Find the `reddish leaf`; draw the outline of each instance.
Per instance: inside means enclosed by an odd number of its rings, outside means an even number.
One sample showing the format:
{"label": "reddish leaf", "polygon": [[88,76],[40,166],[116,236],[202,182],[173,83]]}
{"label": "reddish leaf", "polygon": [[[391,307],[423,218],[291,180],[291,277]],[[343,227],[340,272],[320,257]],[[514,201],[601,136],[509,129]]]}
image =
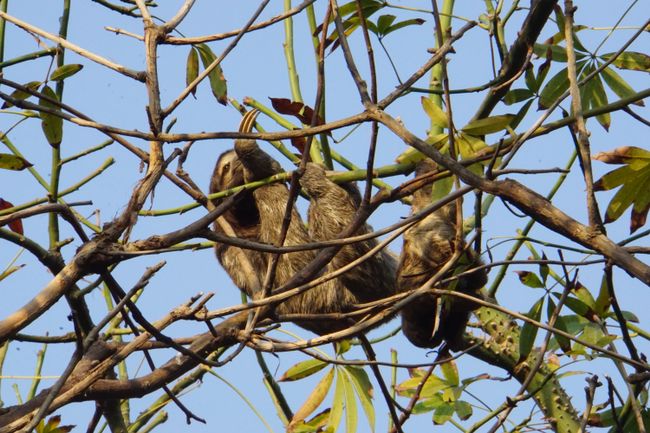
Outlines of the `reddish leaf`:
{"label": "reddish leaf", "polygon": [[[303,104],[303,103],[294,101],[284,98],[270,98],[273,107],[278,113],[283,114],[292,115],[296,117],[304,124],[311,125],[314,114],[314,112],[312,108]],[[325,122],[317,115],[316,121],[316,125],[321,125]]]}
{"label": "reddish leaf", "polygon": [[[24,234],[23,227],[21,219],[18,219],[11,221],[8,225],[10,229],[14,232],[19,234],[22,235]],[[1,198],[0,199],[0,210],[11,208],[15,205]]]}

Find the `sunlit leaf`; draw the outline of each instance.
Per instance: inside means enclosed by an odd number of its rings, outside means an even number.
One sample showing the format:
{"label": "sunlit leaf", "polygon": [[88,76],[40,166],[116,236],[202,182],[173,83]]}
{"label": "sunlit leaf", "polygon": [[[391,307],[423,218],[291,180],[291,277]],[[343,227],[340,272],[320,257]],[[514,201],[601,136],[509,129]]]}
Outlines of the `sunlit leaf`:
{"label": "sunlit leaf", "polygon": [[599,317],[604,317],[609,310],[611,306],[611,298],[610,294],[606,275],[603,275],[598,295],[596,299],[594,308]]}
{"label": "sunlit leaf", "polygon": [[573,293],[577,295],[578,299],[585,303],[589,308],[594,309],[596,302],[589,290],[585,287],[578,281],[576,285],[572,290]]}
{"label": "sunlit leaf", "polygon": [[[345,409],[346,414],[345,418],[346,430],[347,433],[356,433],[358,422],[358,410],[356,402],[354,395],[355,393],[352,385],[349,380],[344,380],[343,384],[345,391]],[[374,431],[374,422],[371,429]]]}
{"label": "sunlit leaf", "polygon": [[22,157],[11,154],[0,153],[0,169],[13,170],[19,171],[32,166],[33,165]]}
{"label": "sunlit leaf", "polygon": [[[58,148],[62,140],[63,132],[63,119],[56,115],[44,112],[40,112],[42,130],[47,140],[50,145],[55,148]],[[54,100],[58,100],[56,93],[48,86],[44,86],[42,90],[41,89],[42,94]],[[58,111],[57,105],[43,98],[39,98],[39,105],[54,110]]]}
{"label": "sunlit leaf", "polygon": [[424,110],[429,117],[433,125],[437,126],[441,128],[447,128],[449,125],[447,115],[441,108],[427,97],[423,96],[421,99],[422,106]]}
{"label": "sunlit leaf", "polygon": [[446,380],[447,380],[448,384],[455,387],[459,385],[459,376],[458,369],[456,364],[452,359],[442,364],[440,364],[440,368],[443,375]]}
{"label": "sunlit leaf", "polygon": [[[223,105],[227,105],[227,83],[222,70],[221,65],[219,65],[211,71],[208,76],[212,92],[219,103]],[[208,45],[204,44],[198,44],[194,47],[198,49],[200,57],[204,67],[206,68],[217,58]]]}
{"label": "sunlit leaf", "polygon": [[326,367],[328,364],[320,360],[316,359],[309,359],[298,363],[288,369],[282,376],[278,381],[293,381],[301,379],[312,375]]}
{"label": "sunlit leaf", "polygon": [[373,394],[373,388],[371,383],[365,370],[359,367],[351,366],[345,366],[344,370],[350,377],[358,398],[364,411],[370,427],[373,432],[375,427],[375,415],[374,406],[372,402]]}
{"label": "sunlit leaf", "polygon": [[630,224],[630,232],[634,232],[645,224],[650,206],[650,152],[639,147],[627,146],[607,152],[602,152],[595,155],[594,159],[610,164],[625,164],[625,165],[609,172],[599,179],[594,186],[594,190],[609,190],[620,186],[620,188],[611,200],[606,210],[605,221],[607,223],[617,220],[629,207],[633,206]]}
{"label": "sunlit leaf", "polygon": [[345,398],[345,381],[349,380],[346,376],[339,371],[337,371],[336,377],[336,381],[333,398],[328,421],[326,431],[331,431],[333,432],[337,430],[342,418]]}
{"label": "sunlit leaf", "polygon": [[[650,56],[644,53],[629,51],[627,51],[620,54],[611,64],[615,65],[617,68],[641,71],[650,72]],[[616,53],[609,53],[599,56],[605,60],[609,60]]]}
{"label": "sunlit leaf", "polygon": [[456,142],[460,156],[464,159],[468,159],[477,156],[478,152],[483,149],[487,148],[487,144],[482,140],[475,136],[463,133],[460,133],[456,138]]}
{"label": "sunlit leaf", "polygon": [[431,198],[431,202],[437,201],[447,196],[451,191],[453,186],[454,180],[454,176],[448,176],[438,180],[433,183],[432,188]]}
{"label": "sunlit leaf", "polygon": [[297,422],[296,424],[288,427],[287,431],[291,433],[308,433],[321,432],[327,423],[328,419],[329,419],[330,409],[328,408],[313,416],[310,420]]}
{"label": "sunlit leaf", "polygon": [[476,120],[469,123],[462,128],[463,132],[470,135],[477,136],[485,135],[498,132],[506,129],[511,123],[515,116],[511,114],[507,114],[503,115],[498,115]]}
{"label": "sunlit leaf", "polygon": [[60,67],[53,71],[50,75],[50,81],[60,81],[65,79],[75,74],[83,69],[83,65],[79,64],[68,64]]}
{"label": "sunlit leaf", "polygon": [[289,425],[288,430],[293,432],[293,427],[302,421],[303,421],[318,408],[325,398],[329,391],[333,380],[335,369],[331,368],[319,382],[309,395],[301,407],[295,412],[294,416]]}
{"label": "sunlit leaf", "polygon": [[[525,322],[521,330],[519,346],[520,360],[527,358],[533,347],[538,331],[538,327],[530,322]],[[538,321],[540,320],[544,297],[542,297],[532,306],[528,313],[524,314],[529,318]]]}
{"label": "sunlit leaf", "polygon": [[[416,149],[412,147],[408,147],[407,150],[402,153],[396,158],[396,162],[402,164],[410,163],[414,164],[426,158],[426,156]],[[428,137],[425,141],[435,147],[439,150],[447,144],[448,134],[444,133],[437,134]]]}
{"label": "sunlit leaf", "polygon": [[[191,47],[187,57],[186,66],[186,86],[188,86],[198,77],[199,71],[199,55],[197,50],[193,47]],[[195,96],[196,90],[196,86],[191,92],[193,96]]]}
{"label": "sunlit leaf", "polygon": [[[420,394],[421,398],[429,398],[440,391],[449,387],[449,384],[444,380],[434,375],[430,375],[423,386]],[[407,397],[411,397],[422,381],[422,376],[416,374],[412,377],[408,379],[395,387],[398,394]]]}
{"label": "sunlit leaf", "polygon": [[41,420],[35,429],[36,433],[68,433],[76,426],[72,425],[60,425],[61,419],[60,415],[50,417],[45,423],[45,419]]}

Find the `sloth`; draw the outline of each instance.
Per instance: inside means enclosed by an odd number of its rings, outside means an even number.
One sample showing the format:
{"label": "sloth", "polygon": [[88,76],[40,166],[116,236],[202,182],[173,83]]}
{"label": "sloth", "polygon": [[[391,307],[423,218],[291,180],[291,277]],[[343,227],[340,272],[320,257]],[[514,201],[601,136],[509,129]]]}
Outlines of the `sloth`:
{"label": "sloth", "polygon": [[[454,245],[456,230],[456,212],[455,203],[450,203],[427,216],[406,231],[403,236],[404,241],[397,273],[397,284],[400,292],[415,290],[423,285],[448,262],[457,248],[466,249],[456,268],[450,271],[448,276],[473,267],[480,263],[474,252],[465,248],[465,245]],[[412,344],[419,347],[432,348],[446,342],[452,350],[458,348],[471,311],[477,308],[477,304],[467,300],[450,296],[439,296],[432,294],[425,294],[407,305],[401,310],[402,324],[402,332]],[[458,278],[447,287],[440,287],[454,290],[481,298],[480,291],[487,281],[486,270],[476,270]],[[412,202],[412,214],[416,214],[431,204],[432,185],[430,184],[414,192]],[[416,166],[415,177],[426,174],[437,167],[433,160],[425,159]]]}
{"label": "sloth", "polygon": [[[357,304],[371,302],[397,294],[397,261],[389,251],[382,250],[369,259],[337,277],[299,294],[283,300],[273,308],[276,315],[311,315],[352,312]],[[360,194],[355,184],[349,183],[339,186],[327,178],[323,167],[309,162],[300,181],[302,189],[309,196],[308,225],[304,224],[295,206],[291,210],[291,219],[283,245],[291,246],[333,239],[351,223],[360,204]],[[245,191],[240,199],[222,215],[235,237],[273,245],[277,244],[290,193],[285,183],[270,183],[251,191]],[[211,194],[275,175],[283,171],[279,163],[261,149],[255,141],[250,139],[237,139],[232,150],[224,152],[218,159],[210,183]],[[254,300],[263,298],[263,283],[272,254],[243,249],[217,242],[215,246],[216,256],[237,287]],[[316,256],[316,250],[304,250],[280,255],[271,289],[283,286],[290,278],[308,265]],[[343,246],[324,269],[325,274],[337,270],[362,256],[377,245],[375,238]],[[341,320],[301,320],[294,322],[304,328],[321,335],[348,328],[357,319]],[[258,113],[254,109],[245,115],[240,126],[240,132],[249,132]],[[359,235],[371,232],[372,228],[366,224],[354,234]],[[214,231],[224,233],[224,224],[214,223]],[[253,271],[240,264],[243,253]]]}

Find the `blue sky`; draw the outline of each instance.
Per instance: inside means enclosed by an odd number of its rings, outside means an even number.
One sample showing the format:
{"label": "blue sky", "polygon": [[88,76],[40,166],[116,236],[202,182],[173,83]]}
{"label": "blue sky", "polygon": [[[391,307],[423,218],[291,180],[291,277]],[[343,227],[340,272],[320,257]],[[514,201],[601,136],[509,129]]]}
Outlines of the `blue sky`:
{"label": "blue sky", "polygon": [[[83,63],[84,69],[66,82],[64,101],[99,122],[129,129],[148,130],[144,86],[68,51],[65,63]],[[139,304],[153,321],[198,292],[215,292],[210,309],[239,303],[239,294],[209,250],[167,254],[167,265],[152,281]],[[282,46],[284,36],[281,24],[246,35],[223,64],[229,96],[241,102],[246,96],[268,104],[268,97],[291,97]],[[111,157],[116,161],[102,176],[68,197],[68,201],[93,200],[93,205],[79,210],[95,221],[106,223],[124,209],[128,194],[141,176],[139,161],[115,143],[85,159],[67,164],[60,183],[64,188],[78,181]],[[73,2],[68,40],[134,70],[144,70],[145,55],[141,42],[103,29],[106,25],[142,35],[142,23],[107,11],[94,2]],[[222,431],[258,432],[265,428],[226,383],[206,375],[205,382],[182,398],[188,407],[208,421],[208,427],[195,422],[187,427],[179,410],[169,405],[170,419],[160,431],[212,432],[217,425]],[[235,131],[240,115],[232,108],[217,104],[206,83],[201,84],[196,99],[190,97],[178,108],[173,132]],[[430,15],[391,8],[380,13],[393,13],[402,18],[425,18],[424,26],[407,28],[386,37],[384,42],[402,77],[408,76],[429,57],[433,19]],[[490,76],[490,49],[485,32],[476,28],[457,43],[448,68],[452,89],[480,85]],[[216,33],[240,27],[258,5],[254,2],[199,2],[179,29],[186,37]],[[263,390],[253,351],[247,350],[217,373],[244,393],[277,431],[283,431],[268,396]],[[16,262],[26,266],[0,284],[0,317],[4,317],[38,293],[52,276],[24,251]],[[363,109],[339,48],[327,57],[327,119],[333,120],[357,113]],[[563,166],[574,147],[566,129],[529,141],[511,167],[540,168]],[[577,2],[577,22],[594,27],[580,32],[581,41],[591,49],[599,45],[630,3],[601,1]],[[609,134],[591,119],[588,124],[593,154],[628,144],[647,148],[647,129],[625,114],[614,114]],[[173,100],[185,86],[185,62],[188,46],[163,46],[158,53],[163,106]],[[50,151],[35,118],[14,127],[9,137],[43,176],[50,176]],[[296,55],[304,100],[312,106],[315,96],[315,67],[306,19],[300,14],[294,21]],[[50,32],[57,33],[61,2],[25,0],[10,3],[8,13]],[[184,167],[205,190],[217,155],[231,146],[230,141],[196,142]],[[0,171],[0,197],[17,204],[46,193],[27,171],[19,173]],[[497,200],[485,222],[484,238],[491,245],[514,235],[527,221],[510,213]],[[400,118],[411,131],[425,137],[429,122],[421,107],[419,93],[400,98],[387,112]],[[364,166],[370,128],[362,126],[346,137],[347,129],[333,132],[335,151]],[[623,307],[641,317],[641,327],[647,327],[649,317],[644,308],[647,287],[619,272],[616,276]],[[578,172],[573,172],[554,203],[577,220],[586,221],[584,187]],[[512,310],[525,311],[542,293],[521,285],[511,271],[496,299]],[[187,214],[141,219],[130,238],[135,239],[172,230],[199,217],[202,211],[196,210]],[[66,123],[62,148],[64,158],[106,140],[102,133]],[[11,346],[3,375],[31,375],[38,344],[16,343]],[[72,330],[65,302],[60,302],[48,313],[24,332],[58,334]],[[401,363],[421,363],[434,357],[410,346],[400,335],[376,346],[379,360],[389,360],[392,347],[398,350]],[[36,39],[11,25],[7,25],[5,60],[40,48]],[[50,60],[46,58],[5,69],[5,78],[24,83],[45,78]],[[471,391],[495,406],[516,392],[516,383],[487,382],[477,384]],[[114,273],[125,288],[135,283],[145,268],[159,261],[160,257],[144,257],[121,264]],[[161,182],[151,203],[151,209],[164,209],[188,203],[190,199],[169,183]],[[385,129],[378,138],[377,166],[391,164],[406,146]],[[455,123],[462,126],[475,112],[484,94],[455,95],[452,101]],[[373,37],[381,98],[398,84],[387,58]],[[397,204],[383,207],[370,220],[376,229],[389,225],[410,212],[407,206]],[[49,346],[43,375],[58,375],[70,352],[69,348]],[[83,428],[94,408],[88,402],[63,409],[63,422]],[[462,378],[487,372],[500,377],[505,373],[465,356],[459,363]],[[26,235],[47,245],[47,217],[35,217],[24,221]],[[291,406],[297,408],[317,379],[285,385]],[[277,357],[266,355],[268,364],[278,376],[305,355],[283,354]],[[30,381],[4,378],[0,390],[4,405],[16,404],[11,385],[16,382],[24,396]],[[557,175],[515,176],[542,194],[549,190]],[[622,26],[637,27],[650,15],[649,5],[638,3],[622,22]],[[475,20],[483,10],[483,2],[457,1],[455,15]],[[356,31],[350,40],[363,76],[369,77],[361,33]],[[634,29],[615,31],[598,53],[615,51],[634,33]],[[579,408],[583,399],[584,375],[580,374],[563,380]],[[593,292],[599,290],[600,267],[581,269],[579,280]],[[592,364],[582,363],[567,369],[615,374],[612,364],[600,360]],[[648,74],[620,72],[637,91],[649,87]],[[617,242],[627,236],[628,216],[608,227],[610,237]],[[193,324],[181,324],[169,329],[170,336],[191,335],[204,330]],[[19,250],[3,241],[0,250],[0,269],[7,265]],[[377,431],[384,431],[386,409],[376,386]],[[159,18],[172,17],[181,1],[167,1],[154,11]],[[94,314],[100,318],[105,304],[98,290],[87,297]],[[130,374],[145,374],[148,368],[136,356],[129,364]],[[16,116],[1,114],[0,130],[6,131],[18,121]],[[410,424],[413,431],[430,425],[430,415],[422,415]],[[510,42],[524,15],[523,11],[516,13],[506,39]],[[282,11],[281,1],[271,3],[262,16],[268,18]],[[647,52],[648,36],[644,34],[629,49]],[[539,226],[530,234],[534,237],[560,241]],[[69,259],[81,242],[76,238],[61,251]],[[517,131],[527,129],[541,113],[532,111]],[[504,256],[511,243],[493,249],[495,260]],[[228,40],[209,44],[217,55],[227,46]],[[596,178],[612,168],[595,161]],[[380,336],[398,325],[394,321],[371,334]],[[269,119],[259,118],[267,130],[281,130]],[[167,351],[154,354],[159,364],[174,354]],[[603,211],[611,194],[599,193],[598,197]],[[557,27],[548,24],[541,40],[555,33]],[[395,5],[424,7],[425,2],[396,2]],[[512,112],[517,108],[498,106],[494,114]],[[317,2],[317,20],[322,20],[324,3]],[[75,236],[62,223],[62,238]],[[647,118],[648,108],[633,107],[635,111]],[[555,248],[547,248],[547,256],[556,258]],[[147,406],[134,403],[132,414]],[[488,144],[497,142],[499,135],[488,136]],[[515,421],[528,413],[524,410],[513,415]],[[398,177],[389,181],[396,185],[406,178]],[[146,142],[131,141],[146,150]],[[359,431],[368,431],[361,418]],[[464,23],[455,18],[454,30]],[[350,357],[364,357],[355,350]],[[391,248],[399,252],[399,240]],[[304,336],[307,331],[290,328]],[[641,349],[647,351],[647,343],[640,343]],[[560,69],[555,65],[549,76]],[[400,371],[400,382],[407,374]],[[529,255],[522,250],[520,259]],[[550,119],[561,117],[558,111]]]}

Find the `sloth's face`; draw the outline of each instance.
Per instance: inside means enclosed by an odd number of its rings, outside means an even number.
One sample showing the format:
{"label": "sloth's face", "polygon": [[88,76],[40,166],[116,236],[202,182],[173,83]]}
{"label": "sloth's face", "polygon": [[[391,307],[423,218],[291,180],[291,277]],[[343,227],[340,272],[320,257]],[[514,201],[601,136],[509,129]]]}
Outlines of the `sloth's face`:
{"label": "sloth's face", "polygon": [[234,150],[230,150],[223,153],[219,158],[216,164],[211,181],[210,190],[211,193],[227,190],[244,184],[244,169]]}
{"label": "sloth's face", "polygon": [[[219,158],[215,166],[210,185],[210,193],[214,193],[227,190],[245,184],[244,168],[235,151],[230,150],[223,153]],[[249,228],[259,224],[259,213],[252,192],[246,191],[225,215],[234,228]],[[212,202],[217,206],[221,200],[217,199]]]}

